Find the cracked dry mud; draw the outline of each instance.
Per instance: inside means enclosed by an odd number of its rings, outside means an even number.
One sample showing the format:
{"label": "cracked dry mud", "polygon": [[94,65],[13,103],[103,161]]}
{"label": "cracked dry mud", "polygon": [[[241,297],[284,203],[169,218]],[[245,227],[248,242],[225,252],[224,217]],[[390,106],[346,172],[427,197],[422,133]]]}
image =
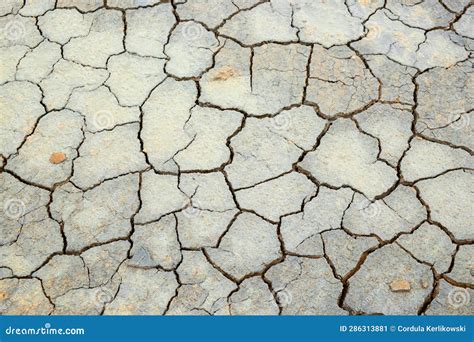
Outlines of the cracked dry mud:
{"label": "cracked dry mud", "polygon": [[474,87],[473,57],[474,39],[474,7],[470,0],[104,0],[3,0],[0,5],[0,313],[26,315],[128,315],[346,315],[351,314],[474,315],[474,137],[473,133]]}

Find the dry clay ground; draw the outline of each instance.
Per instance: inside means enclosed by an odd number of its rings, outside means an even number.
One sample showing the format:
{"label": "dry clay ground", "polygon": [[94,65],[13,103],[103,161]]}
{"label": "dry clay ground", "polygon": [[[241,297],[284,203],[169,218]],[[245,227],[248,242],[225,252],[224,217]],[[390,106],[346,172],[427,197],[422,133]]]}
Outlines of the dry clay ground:
{"label": "dry clay ground", "polygon": [[0,155],[0,314],[43,314],[292,315],[403,314],[474,314],[474,265],[473,195],[474,189],[473,87],[474,7],[469,0],[173,0],[115,0],[3,0],[0,5]]}

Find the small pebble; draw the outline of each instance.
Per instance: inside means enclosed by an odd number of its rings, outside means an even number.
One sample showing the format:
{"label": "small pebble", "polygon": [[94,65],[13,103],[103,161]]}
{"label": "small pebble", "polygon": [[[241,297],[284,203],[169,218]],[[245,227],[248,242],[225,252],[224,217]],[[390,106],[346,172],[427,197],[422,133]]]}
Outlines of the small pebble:
{"label": "small pebble", "polygon": [[64,153],[60,152],[55,152],[53,153],[52,153],[49,159],[50,163],[55,164],[59,164],[65,161],[66,160],[66,156]]}
{"label": "small pebble", "polygon": [[399,279],[400,280],[395,280],[390,283],[390,288],[392,292],[407,292],[411,290],[411,288],[410,284],[407,280]]}

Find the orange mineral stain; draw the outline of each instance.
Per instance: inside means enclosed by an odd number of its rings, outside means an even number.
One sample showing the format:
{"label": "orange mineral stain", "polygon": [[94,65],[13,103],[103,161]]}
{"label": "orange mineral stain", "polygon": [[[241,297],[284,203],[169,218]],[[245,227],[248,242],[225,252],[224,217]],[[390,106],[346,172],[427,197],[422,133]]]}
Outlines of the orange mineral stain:
{"label": "orange mineral stain", "polygon": [[64,153],[60,152],[55,152],[53,153],[52,153],[49,159],[50,163],[55,164],[59,164],[65,161],[66,160],[66,156]]}

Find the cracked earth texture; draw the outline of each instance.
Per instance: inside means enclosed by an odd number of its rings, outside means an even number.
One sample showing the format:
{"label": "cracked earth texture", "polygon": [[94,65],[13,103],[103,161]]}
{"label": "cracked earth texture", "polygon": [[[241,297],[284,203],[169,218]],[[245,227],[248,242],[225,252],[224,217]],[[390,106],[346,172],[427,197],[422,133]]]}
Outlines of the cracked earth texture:
{"label": "cracked earth texture", "polygon": [[346,315],[351,314],[474,315],[474,140],[473,136],[474,80],[473,74],[474,6],[470,0],[80,0],[3,0],[0,4],[0,314],[29,315]]}

